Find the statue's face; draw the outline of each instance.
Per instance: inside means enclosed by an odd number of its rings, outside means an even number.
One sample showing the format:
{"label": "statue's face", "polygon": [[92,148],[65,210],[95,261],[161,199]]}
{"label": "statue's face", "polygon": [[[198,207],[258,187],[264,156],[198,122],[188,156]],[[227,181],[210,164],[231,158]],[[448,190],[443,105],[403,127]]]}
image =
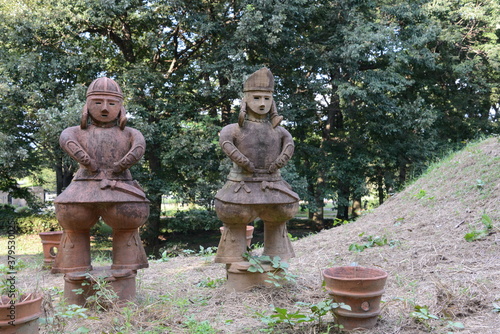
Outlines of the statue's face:
{"label": "statue's face", "polygon": [[87,98],[87,105],[90,115],[95,121],[103,123],[109,123],[115,121],[118,117],[119,114],[122,107],[122,100],[117,97],[112,96],[102,94],[104,95],[92,95]]}
{"label": "statue's face", "polygon": [[249,109],[255,113],[261,115],[267,114],[270,110],[272,105],[273,99],[271,92],[259,91],[253,91],[249,92],[245,92],[245,98],[247,106],[247,109]]}

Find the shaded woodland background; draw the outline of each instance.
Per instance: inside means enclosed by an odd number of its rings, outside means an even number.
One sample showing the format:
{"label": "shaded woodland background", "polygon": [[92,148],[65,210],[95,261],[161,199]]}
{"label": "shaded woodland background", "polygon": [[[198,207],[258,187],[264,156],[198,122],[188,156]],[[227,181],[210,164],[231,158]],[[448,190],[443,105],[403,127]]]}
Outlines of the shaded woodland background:
{"label": "shaded woodland background", "polygon": [[77,167],[58,147],[58,136],[64,128],[78,124],[87,86],[94,79],[104,75],[114,78],[124,90],[130,126],[139,129],[147,139],[147,150],[143,162],[133,168],[133,175],[144,187],[152,204],[150,217],[143,234],[150,251],[158,250],[162,195],[166,195],[182,202],[199,204],[213,218],[212,203],[215,192],[222,184],[229,164],[218,147],[218,131],[222,126],[236,121],[242,84],[246,76],[262,66],[270,67],[276,79],[275,100],[296,145],[296,153],[283,174],[301,196],[312,220],[322,225],[324,199],[334,200],[337,210],[337,219],[346,220],[359,213],[364,195],[374,194],[379,204],[413,177],[421,173],[431,161],[477,137],[499,133],[500,4],[495,0],[425,0],[251,1],[172,1],[0,0],[0,189],[16,197],[29,197],[26,188],[19,187],[17,180],[30,175],[36,184],[44,185],[43,168],[54,169],[57,178],[56,187],[58,194],[68,185]]}

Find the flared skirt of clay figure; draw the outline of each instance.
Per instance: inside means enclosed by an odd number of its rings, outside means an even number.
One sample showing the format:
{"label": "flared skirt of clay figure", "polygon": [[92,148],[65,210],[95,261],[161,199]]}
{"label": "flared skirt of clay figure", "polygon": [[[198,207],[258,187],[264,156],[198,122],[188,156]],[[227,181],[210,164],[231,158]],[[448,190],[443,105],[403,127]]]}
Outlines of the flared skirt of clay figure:
{"label": "flared skirt of clay figure", "polygon": [[286,223],[289,219],[293,218],[297,212],[299,207],[299,201],[287,204],[238,204],[223,202],[217,199],[215,201],[215,207],[218,217],[224,224],[224,231],[219,244],[215,262],[222,263],[230,263],[244,261],[242,256],[246,251],[246,225],[259,217],[264,221],[264,249],[263,254],[271,257],[278,256],[283,260],[287,260],[295,255],[287,233]]}
{"label": "flared skirt of clay figure", "polygon": [[[92,270],[90,254],[90,230],[100,218],[113,229],[112,237],[113,251],[113,260],[112,269],[128,269],[135,270],[148,267],[147,257],[140,238],[138,228],[145,223],[149,215],[149,203],[148,199],[138,200],[134,197],[123,198],[125,202],[103,202],[85,203],[75,202],[71,203],[67,196],[63,196],[66,191],[55,200],[56,217],[64,230],[60,245],[59,251],[54,262],[52,270],[53,273],[65,273]],[[71,182],[77,186],[83,185],[83,181],[79,183]],[[110,192],[109,188],[101,192]],[[99,195],[94,199],[99,201]]]}

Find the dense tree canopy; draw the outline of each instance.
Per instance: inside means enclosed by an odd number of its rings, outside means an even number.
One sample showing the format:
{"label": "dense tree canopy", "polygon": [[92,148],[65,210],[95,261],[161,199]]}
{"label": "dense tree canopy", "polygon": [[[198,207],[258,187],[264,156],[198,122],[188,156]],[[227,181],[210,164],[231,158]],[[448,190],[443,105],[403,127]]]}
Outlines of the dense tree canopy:
{"label": "dense tree canopy", "polygon": [[417,173],[440,152],[482,134],[498,133],[500,45],[500,4],[495,0],[476,1],[468,0],[348,0],[332,1],[282,0],[185,1],[175,0],[144,1],[32,0],[12,1],[0,0],[0,95],[2,119],[0,126],[0,190],[13,192],[17,190],[15,179],[37,171],[40,166],[50,166],[57,171],[59,192],[68,184],[75,167],[62,153],[57,144],[57,134],[65,127],[77,124],[86,86],[95,78],[104,75],[115,78],[124,89],[131,125],[144,133],[148,144],[144,164],[135,167],[134,174],[145,187],[152,204],[148,242],[155,247],[162,194],[210,207],[214,193],[223,180],[226,161],[217,146],[217,133],[221,126],[235,121],[237,102],[245,76],[262,66],[269,66],[276,78],[276,102],[296,143],[296,153],[288,172],[291,178],[307,182],[300,195],[308,204],[315,219],[321,222],[324,197],[334,199],[338,205],[338,218],[347,219],[349,206],[359,206],[361,198],[371,189],[377,189],[379,202],[406,182],[410,174]]}

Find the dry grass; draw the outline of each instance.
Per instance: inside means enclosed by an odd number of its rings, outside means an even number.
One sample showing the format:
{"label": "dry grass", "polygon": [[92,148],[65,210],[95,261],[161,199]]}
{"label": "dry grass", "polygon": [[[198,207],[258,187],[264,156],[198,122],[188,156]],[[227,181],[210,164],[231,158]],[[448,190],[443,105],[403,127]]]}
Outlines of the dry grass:
{"label": "dry grass", "polygon": [[[173,258],[166,262],[153,262],[138,275],[138,300],[124,309],[113,309],[107,312],[93,312],[96,320],[71,320],[65,331],[70,333],[83,325],[92,333],[211,333],[254,333],[266,329],[255,312],[269,313],[272,305],[293,310],[296,302],[318,302],[328,297],[322,287],[322,269],[356,263],[362,266],[379,267],[389,273],[381,316],[376,327],[365,333],[445,333],[452,331],[459,333],[497,333],[500,326],[500,314],[494,313],[492,303],[500,300],[500,242],[499,238],[500,204],[500,140],[492,138],[468,148],[431,169],[427,174],[372,212],[365,215],[353,223],[324,231],[293,243],[297,256],[290,261],[291,272],[298,275],[297,283],[280,289],[258,288],[246,293],[226,293],[222,285],[212,288],[202,286],[225,277],[224,265],[212,263],[213,257],[194,256]],[[62,289],[63,278],[33,269],[25,269],[19,278],[19,282],[28,282],[48,288],[56,286]],[[376,246],[357,253],[347,250],[351,243],[364,243],[361,233],[372,236],[385,236],[389,240],[397,241],[395,246]],[[490,235],[478,241],[466,242],[463,236],[473,228],[482,229],[481,218],[485,213],[493,220],[495,227]],[[427,306],[430,312],[441,319],[419,323],[409,315],[414,309],[414,305]],[[309,325],[289,330],[282,328],[277,333],[323,333],[325,329]],[[462,330],[446,328],[448,320],[461,322],[466,327]],[[42,333],[48,329],[42,326]]]}

